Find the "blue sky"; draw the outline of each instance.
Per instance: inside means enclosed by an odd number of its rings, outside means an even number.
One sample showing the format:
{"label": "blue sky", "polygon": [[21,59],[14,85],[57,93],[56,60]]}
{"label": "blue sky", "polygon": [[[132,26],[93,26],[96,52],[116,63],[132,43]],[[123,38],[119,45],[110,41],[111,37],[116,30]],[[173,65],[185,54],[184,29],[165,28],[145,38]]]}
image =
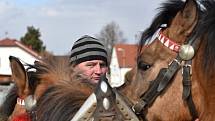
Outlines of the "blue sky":
{"label": "blue sky", "polygon": [[10,4],[14,4],[18,7],[31,6],[37,6],[46,4],[48,1],[51,1],[49,0],[0,0],[0,1],[4,1],[10,3]]}
{"label": "blue sky", "polygon": [[[83,35],[87,34],[94,36],[98,34],[105,25],[113,21],[118,24],[125,37],[128,41],[128,43],[136,43],[135,36],[138,32],[144,30],[150,23],[155,15],[158,11],[156,10],[164,0],[101,0],[0,0],[0,40],[6,37],[13,38],[19,40],[21,36],[25,35],[27,26],[33,26],[39,29],[42,35],[41,39],[42,39],[47,48],[47,50],[59,55],[67,54],[69,51],[74,41]],[[6,35],[5,33],[9,33]]]}

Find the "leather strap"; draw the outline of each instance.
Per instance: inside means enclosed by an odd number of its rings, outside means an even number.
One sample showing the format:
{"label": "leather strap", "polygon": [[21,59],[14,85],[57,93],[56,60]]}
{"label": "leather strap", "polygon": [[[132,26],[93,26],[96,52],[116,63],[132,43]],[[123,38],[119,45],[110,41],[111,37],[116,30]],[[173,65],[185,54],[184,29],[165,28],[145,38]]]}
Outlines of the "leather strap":
{"label": "leather strap", "polygon": [[163,91],[167,88],[170,83],[171,83],[172,79],[177,72],[180,68],[181,67],[180,62],[181,64],[181,59],[179,57],[175,57],[177,58],[170,64],[168,68],[162,68],[159,73],[155,80],[153,81],[149,88],[140,98],[141,100],[134,105],[133,108],[134,112],[137,114],[143,113],[141,112],[144,111],[148,108],[148,107],[152,105],[155,100],[162,92]]}
{"label": "leather strap", "polygon": [[190,114],[191,114],[192,118],[192,120],[194,120],[198,118],[198,113],[196,109],[195,105],[192,98],[191,85],[191,67],[192,61],[190,60],[191,61],[187,61],[185,62],[185,66],[183,66],[183,98],[182,96],[183,100],[185,100],[188,106]]}

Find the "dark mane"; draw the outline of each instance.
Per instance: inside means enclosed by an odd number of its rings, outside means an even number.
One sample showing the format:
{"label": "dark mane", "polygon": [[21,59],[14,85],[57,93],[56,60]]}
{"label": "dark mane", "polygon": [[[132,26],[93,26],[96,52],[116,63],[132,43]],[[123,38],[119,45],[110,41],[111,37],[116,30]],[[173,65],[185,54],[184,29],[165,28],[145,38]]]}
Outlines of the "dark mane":
{"label": "dark mane", "polygon": [[202,44],[206,47],[204,47],[203,57],[202,59],[204,71],[202,71],[208,73],[209,69],[211,73],[214,74],[215,68],[215,62],[214,64],[215,56],[215,23],[215,2],[213,1],[208,1],[206,4],[208,11],[205,16],[201,21],[201,24],[198,30],[199,33],[203,33],[204,34],[199,34],[200,39],[202,40]]}
{"label": "dark mane", "polygon": [[59,83],[48,88],[46,91],[37,102],[37,106],[32,110],[36,111],[37,115],[37,121],[70,121],[74,115],[92,92],[94,88],[87,83],[83,83],[79,82],[81,80],[73,80],[71,81],[62,81]]}
{"label": "dark mane", "polygon": [[163,2],[160,8],[158,8],[159,12],[155,17],[153,20],[153,21],[149,28],[148,28],[144,31],[143,32],[141,36],[141,41],[140,39],[138,51],[140,53],[144,44],[145,44],[146,40],[150,38],[155,33],[157,29],[159,29],[162,24],[167,24],[167,26],[169,25],[172,20],[175,16],[178,11],[182,9],[183,6],[184,8],[184,5],[182,1],[178,0],[169,0],[168,2],[164,3]]}

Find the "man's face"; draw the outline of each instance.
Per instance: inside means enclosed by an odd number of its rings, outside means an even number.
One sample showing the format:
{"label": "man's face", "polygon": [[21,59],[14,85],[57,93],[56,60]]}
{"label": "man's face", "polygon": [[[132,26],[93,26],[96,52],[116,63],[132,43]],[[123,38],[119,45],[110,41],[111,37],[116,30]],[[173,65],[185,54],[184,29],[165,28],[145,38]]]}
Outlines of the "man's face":
{"label": "man's face", "polygon": [[81,71],[84,76],[85,76],[89,79],[91,83],[96,84],[94,83],[98,83],[99,79],[100,79],[101,75],[105,74],[108,70],[107,66],[105,62],[101,60],[93,60],[89,61],[86,61],[79,64],[75,66],[75,69],[77,69]]}

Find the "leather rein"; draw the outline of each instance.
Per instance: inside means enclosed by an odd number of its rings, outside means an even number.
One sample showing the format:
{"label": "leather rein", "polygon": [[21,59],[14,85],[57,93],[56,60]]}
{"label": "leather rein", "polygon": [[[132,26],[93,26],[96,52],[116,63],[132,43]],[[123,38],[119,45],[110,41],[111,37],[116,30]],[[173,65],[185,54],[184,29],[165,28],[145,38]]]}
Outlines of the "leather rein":
{"label": "leather rein", "polygon": [[[174,77],[178,71],[182,68],[182,72],[183,80],[182,79],[183,85],[183,93],[182,97],[185,102],[187,103],[189,110],[190,113],[192,117],[192,121],[198,118],[198,113],[195,105],[192,98],[191,85],[191,80],[192,70],[191,72],[192,66],[192,60],[194,56],[196,51],[198,50],[200,42],[200,38],[196,40],[198,34],[195,32],[188,39],[187,43],[183,45],[181,45],[178,53],[176,58],[168,65],[168,68],[162,68],[158,74],[156,78],[149,87],[147,91],[141,96],[139,102],[136,103],[132,108],[134,112],[138,115],[139,114],[144,114],[143,119],[147,121],[147,119],[145,118],[147,111],[148,108],[153,105],[153,103],[159,95],[161,95],[164,91],[172,82]],[[164,43],[160,40],[165,46],[171,49],[170,46],[166,46],[168,45]],[[159,41],[159,39],[160,35],[156,35]],[[167,41],[172,41],[166,37],[163,38],[168,39]],[[160,28],[158,33],[160,33]]]}

